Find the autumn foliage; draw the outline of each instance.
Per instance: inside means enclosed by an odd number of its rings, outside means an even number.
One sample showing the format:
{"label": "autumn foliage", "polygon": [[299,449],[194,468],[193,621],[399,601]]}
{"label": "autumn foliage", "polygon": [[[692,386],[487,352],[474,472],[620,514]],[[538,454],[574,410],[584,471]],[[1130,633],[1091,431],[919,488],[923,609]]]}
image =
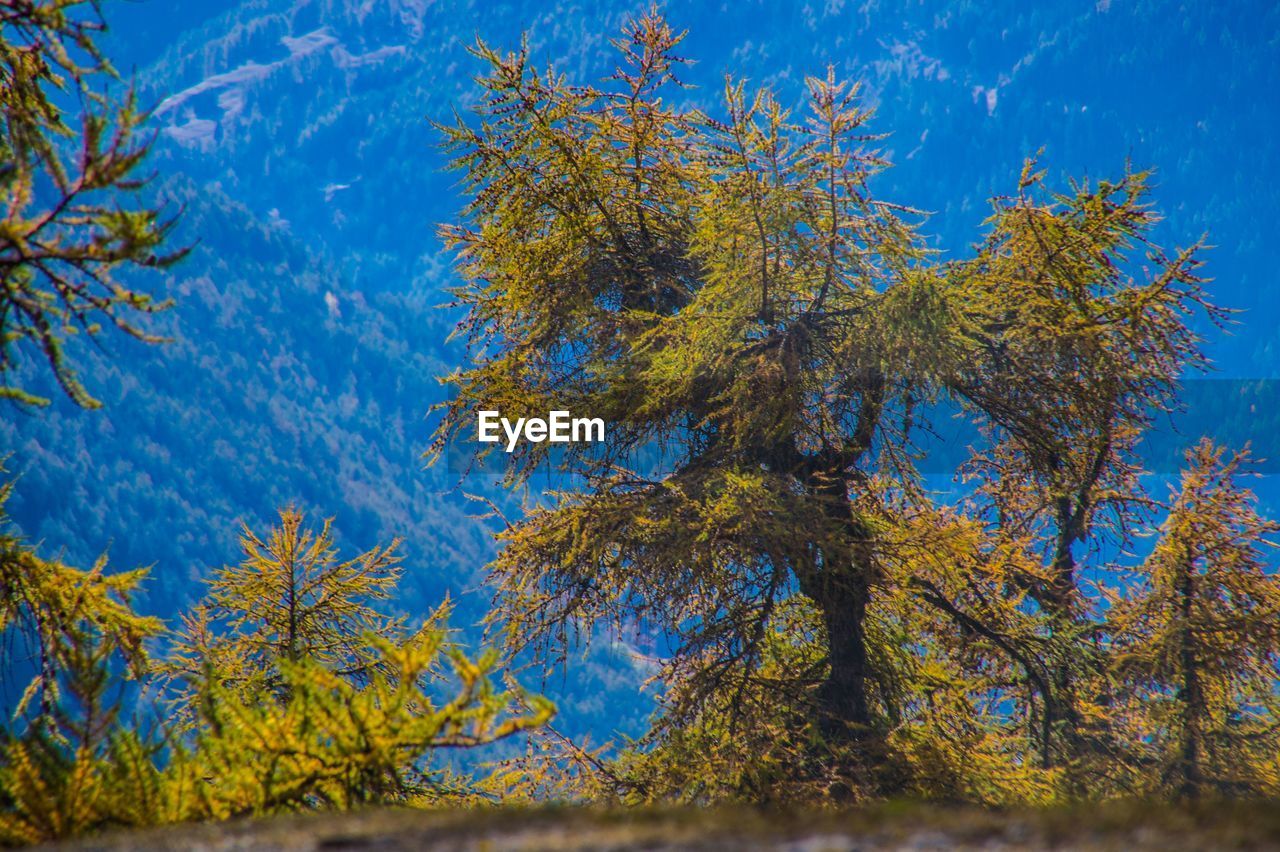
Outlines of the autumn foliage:
{"label": "autumn foliage", "polygon": [[[517,447],[505,471],[513,487],[550,468],[559,490],[506,527],[491,573],[508,642],[555,658],[596,631],[648,627],[666,636],[662,708],[647,739],[622,757],[608,781],[623,800],[849,800],[904,794],[999,803],[1164,793],[1273,793],[1276,722],[1270,713],[1277,658],[1265,554],[1274,534],[1240,481],[1247,463],[1206,445],[1192,452],[1182,490],[1165,506],[1146,489],[1139,451],[1143,434],[1177,403],[1178,379],[1207,365],[1198,331],[1227,319],[1205,290],[1198,243],[1174,250],[1154,243],[1149,173],[1126,168],[1118,177],[1053,188],[1039,163],[1027,162],[1009,196],[997,197],[971,257],[941,262],[920,236],[925,216],[873,194],[874,176],[887,166],[856,84],[828,75],[807,80],[805,101],[792,112],[774,92],[728,77],[715,109],[692,108],[680,81],[679,34],[656,13],[635,20],[617,41],[618,71],[596,85],[537,67],[527,51],[474,50],[485,68],[477,112],[442,128],[470,203],[442,234],[456,250],[471,362],[448,379],[456,394],[444,407],[436,453],[467,439],[479,408],[521,414],[562,408],[607,419],[610,449],[581,445],[553,458],[542,443]],[[925,476],[924,439],[958,416],[982,435],[949,472],[960,496],[938,494]],[[1213,755],[1255,760],[1227,778]],[[1135,567],[1146,532],[1161,535],[1153,554]]]}
{"label": "autumn foliage", "polygon": [[[1058,183],[1033,159],[992,209],[970,255],[944,261],[927,246],[923,213],[873,194],[876,175],[889,167],[858,85],[829,73],[809,79],[794,111],[775,92],[728,77],[713,107],[695,108],[681,81],[680,35],[656,11],[632,21],[616,41],[617,72],[590,84],[478,42],[481,96],[474,114],[439,126],[468,203],[442,234],[455,253],[468,361],[450,376],[430,455],[440,459],[473,436],[479,410],[521,417],[568,409],[609,423],[604,444],[514,443],[504,483],[514,489],[555,484],[504,525],[489,572],[497,646],[469,656],[446,624],[450,602],[417,617],[395,614],[402,565],[398,540],[344,557],[330,528],[286,507],[272,529],[242,528],[240,561],[211,572],[202,600],[166,623],[133,607],[148,572],[63,565],[8,529],[0,537],[0,623],[6,672],[25,686],[0,739],[0,843],[26,844],[111,828],[387,804],[429,807],[561,801],[838,805],[899,797],[1005,806],[1128,798],[1189,799],[1280,796],[1280,586],[1270,556],[1280,534],[1247,486],[1251,455],[1199,441],[1168,495],[1143,470],[1141,439],[1177,403],[1180,379],[1209,366],[1199,331],[1226,321],[1201,274],[1201,243],[1174,249],[1157,244],[1150,173],[1127,166],[1112,179]],[[113,269],[177,262],[160,211],[106,203],[139,187],[138,110],[91,96],[85,78],[112,73],[93,46],[98,20],[72,2],[0,2],[3,129],[0,133],[0,398],[41,401],[3,380],[18,359],[37,352],[76,403],[94,405],[62,351],[64,336],[104,321],[147,339],[136,318],[163,305],[113,282]],[[572,741],[549,726],[555,708],[517,685],[510,661],[573,666],[575,646],[640,626],[663,636],[658,709],[643,739],[603,749]],[[938,482],[923,445],[955,417],[980,435]],[[84,122],[71,128],[49,93],[59,86],[84,98]],[[446,754],[515,738],[524,748],[461,764]]]}

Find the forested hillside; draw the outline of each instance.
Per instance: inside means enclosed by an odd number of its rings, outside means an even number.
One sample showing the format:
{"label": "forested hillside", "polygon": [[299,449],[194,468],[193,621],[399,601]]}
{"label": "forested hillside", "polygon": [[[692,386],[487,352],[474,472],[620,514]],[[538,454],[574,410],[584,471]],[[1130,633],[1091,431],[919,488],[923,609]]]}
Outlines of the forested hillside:
{"label": "forested hillside", "polygon": [[188,263],[167,277],[164,288],[179,306],[153,325],[174,342],[156,348],[125,340],[105,341],[105,351],[84,347],[85,373],[105,408],[85,413],[59,398],[51,412],[19,413],[4,422],[15,470],[23,475],[14,508],[30,536],[82,563],[106,549],[117,564],[157,566],[146,592],[147,607],[163,613],[199,594],[199,577],[235,549],[237,517],[254,524],[273,519],[277,508],[291,501],[337,516],[353,543],[402,535],[414,541],[413,595],[431,601],[469,586],[488,549],[482,529],[465,519],[461,501],[438,497],[440,480],[422,474],[419,458],[425,400],[436,394],[434,376],[449,368],[442,356],[447,324],[417,301],[390,293],[363,294],[345,289],[325,261],[280,228],[256,221],[245,207],[211,188],[199,189],[182,177],[170,179],[160,191],[186,209],[181,237],[197,243]]}

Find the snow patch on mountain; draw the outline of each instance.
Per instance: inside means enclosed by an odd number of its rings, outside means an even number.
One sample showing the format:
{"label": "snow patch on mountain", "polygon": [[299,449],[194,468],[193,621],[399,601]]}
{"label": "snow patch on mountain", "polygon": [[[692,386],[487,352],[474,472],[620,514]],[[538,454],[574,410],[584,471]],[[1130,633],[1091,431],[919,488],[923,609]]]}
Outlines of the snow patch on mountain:
{"label": "snow patch on mountain", "polygon": [[217,123],[213,121],[190,116],[186,122],[180,125],[172,125],[164,129],[164,134],[182,146],[206,150],[215,144],[216,138]]}
{"label": "snow patch on mountain", "polygon": [[378,64],[394,56],[405,56],[406,48],[402,45],[394,45],[379,48],[369,52],[357,55],[352,54],[341,46],[336,47],[333,52],[335,64],[343,68],[356,68]]}
{"label": "snow patch on mountain", "polygon": [[[225,126],[246,111],[250,88],[262,82],[284,68],[297,65],[310,57],[327,53],[336,67],[349,70],[373,66],[407,53],[404,45],[387,45],[361,53],[352,53],[333,32],[330,27],[326,26],[297,36],[286,35],[278,39],[289,55],[266,63],[250,59],[232,70],[212,75],[191,86],[164,99],[156,109],[157,116],[176,116],[180,108],[185,107],[190,119],[184,124],[173,123],[164,131],[166,135],[187,146],[206,146],[215,143],[218,125]],[[196,117],[198,97],[218,91],[216,104],[222,115],[217,120]],[[409,3],[410,9],[416,13],[425,13],[426,3]]]}
{"label": "snow patch on mountain", "polygon": [[282,37],[280,41],[290,53],[290,59],[296,60],[303,58],[327,47],[339,45],[338,39],[330,32],[328,26],[296,38],[288,36]]}
{"label": "snow patch on mountain", "polygon": [[157,116],[171,112],[201,94],[232,86],[243,86],[266,77],[282,63],[277,62],[264,65],[251,61],[231,71],[214,75],[193,86],[163,100],[156,110]]}

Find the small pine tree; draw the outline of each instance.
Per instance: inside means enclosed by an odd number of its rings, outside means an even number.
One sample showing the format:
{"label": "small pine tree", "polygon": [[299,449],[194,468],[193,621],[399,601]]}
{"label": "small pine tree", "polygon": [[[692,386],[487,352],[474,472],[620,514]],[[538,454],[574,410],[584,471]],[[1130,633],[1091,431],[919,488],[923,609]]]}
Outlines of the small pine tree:
{"label": "small pine tree", "polygon": [[12,646],[29,648],[33,655],[31,660],[16,659],[9,653],[0,656],[0,667],[6,675],[29,667],[35,670],[14,712],[15,718],[50,718],[60,699],[60,675],[75,663],[90,635],[118,650],[131,675],[140,676],[148,669],[145,641],[161,631],[160,620],[139,615],[132,610],[131,597],[147,574],[146,569],[109,573],[105,557],[99,559],[90,570],[82,570],[40,556],[20,535],[10,530],[5,506],[12,493],[13,483],[0,484],[0,539],[0,636]]}
{"label": "small pine tree", "polygon": [[399,539],[384,547],[376,547],[347,560],[338,559],[329,519],[316,532],[304,526],[304,516],[293,507],[280,511],[280,524],[263,539],[245,525],[240,536],[245,559],[237,565],[223,567],[213,574],[205,600],[185,617],[167,668],[170,676],[188,685],[183,694],[190,700],[196,694],[191,688],[212,671],[223,685],[235,685],[252,695],[262,688],[279,693],[284,683],[280,667],[283,662],[311,661],[357,683],[366,682],[383,658],[365,639],[370,634],[398,643],[408,638],[403,618],[385,616],[375,606],[388,600],[400,577]]}
{"label": "small pine tree", "polygon": [[1280,581],[1268,567],[1264,549],[1275,546],[1280,524],[1258,516],[1255,496],[1238,482],[1249,462],[1248,451],[1231,454],[1205,440],[1187,454],[1188,466],[1155,548],[1142,565],[1140,591],[1116,606],[1112,617],[1119,637],[1118,669],[1131,686],[1138,714],[1155,750],[1159,771],[1153,779],[1159,788],[1188,799],[1209,795],[1277,793],[1280,787],[1275,756],[1280,745],[1275,716],[1275,682],[1280,653]]}
{"label": "small pine tree", "polygon": [[[166,787],[180,817],[205,819],[316,808],[339,809],[377,802],[426,803],[469,801],[477,788],[445,767],[428,765],[433,750],[489,743],[545,724],[555,710],[549,702],[516,689],[499,692],[490,681],[500,662],[492,650],[472,661],[446,639],[447,601],[416,632],[407,629],[403,618],[385,616],[376,607],[391,597],[400,575],[399,540],[343,561],[338,557],[329,520],[316,532],[305,526],[302,513],[290,508],[280,512],[281,524],[262,538],[246,527],[241,539],[245,560],[214,573],[206,600],[185,618],[166,672],[177,688],[179,727],[189,735],[186,746],[175,751]],[[439,697],[454,685],[449,701]]]}
{"label": "small pine tree", "polygon": [[[399,644],[369,637],[381,663],[367,684],[359,685],[310,659],[284,662],[280,666],[285,700],[256,699],[212,680],[206,683],[200,699],[200,725],[192,748],[176,755],[169,777],[170,797],[185,802],[184,819],[209,819],[313,809],[340,810],[367,804],[439,805],[477,801],[476,787],[446,767],[427,765],[433,751],[485,745],[544,725],[555,711],[547,700],[518,691],[495,691],[491,680],[499,661],[492,650],[472,661],[447,643],[444,631],[430,631]],[[442,655],[457,687],[448,700],[440,699]]]}
{"label": "small pine tree", "polygon": [[[150,669],[145,643],[161,631],[160,621],[134,613],[129,599],[148,572],[141,570],[108,574],[104,557],[88,572],[43,558],[14,532],[0,533],[0,639],[6,647],[30,649],[30,661],[7,652],[0,656],[5,675],[34,670],[5,730],[0,731],[0,844],[27,844],[73,836],[102,827],[146,825],[158,818],[159,772],[154,763],[155,750],[120,721],[123,679],[143,677]],[[4,507],[13,485],[0,486],[0,526],[6,523]]]}
{"label": "small pine tree", "polygon": [[160,748],[123,723],[117,645],[83,623],[68,639],[60,662],[58,702],[21,733],[0,733],[0,845],[22,845],[68,838],[111,827],[140,827],[160,822],[165,811],[161,772],[156,761]]}

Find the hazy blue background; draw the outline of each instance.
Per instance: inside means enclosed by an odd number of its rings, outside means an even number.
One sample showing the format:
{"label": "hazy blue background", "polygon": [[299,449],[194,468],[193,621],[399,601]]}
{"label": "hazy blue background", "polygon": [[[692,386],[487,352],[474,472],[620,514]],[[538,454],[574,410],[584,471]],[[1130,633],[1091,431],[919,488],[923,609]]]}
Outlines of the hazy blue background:
{"label": "hazy blue background", "polygon": [[[639,4],[432,2],[428,0],[107,0],[108,51],[157,109],[156,191],[186,206],[185,234],[201,243],[191,259],[154,287],[177,298],[179,307],[159,324],[179,341],[160,350],[108,338],[105,353],[84,350],[90,387],[108,403],[104,411],[82,412],[61,403],[35,416],[10,410],[0,425],[0,445],[23,474],[12,509],[26,533],[83,565],[105,549],[120,567],[155,566],[145,608],[169,616],[200,592],[199,578],[213,565],[236,559],[236,520],[262,526],[288,500],[336,518],[345,547],[365,547],[396,535],[406,537],[405,612],[424,613],[447,592],[461,598],[460,624],[474,623],[488,599],[480,584],[490,537],[442,470],[422,470],[427,407],[441,395],[434,378],[458,363],[459,353],[444,342],[455,317],[437,308],[451,272],[432,229],[459,207],[428,122],[470,102],[476,64],[465,51],[476,36],[511,47],[527,29],[535,56],[575,76],[597,78],[614,68],[608,41]],[[1157,169],[1165,241],[1185,244],[1208,232],[1214,246],[1208,268],[1219,301],[1242,310],[1233,336],[1215,335],[1210,346],[1224,377],[1259,378],[1277,375],[1276,237],[1280,218],[1280,10],[1270,3],[1069,2],[829,3],[669,4],[672,23],[688,30],[689,98],[713,109],[726,70],[777,86],[794,99],[805,74],[823,74],[828,63],[863,82],[896,168],[878,180],[880,196],[935,212],[927,228],[947,255],[961,254],[977,237],[989,195],[1013,190],[1022,159],[1040,149],[1054,175],[1115,176],[1126,159]],[[649,706],[634,693],[652,647],[640,634],[597,646],[585,661],[543,687],[566,708],[569,727],[638,731]]]}

